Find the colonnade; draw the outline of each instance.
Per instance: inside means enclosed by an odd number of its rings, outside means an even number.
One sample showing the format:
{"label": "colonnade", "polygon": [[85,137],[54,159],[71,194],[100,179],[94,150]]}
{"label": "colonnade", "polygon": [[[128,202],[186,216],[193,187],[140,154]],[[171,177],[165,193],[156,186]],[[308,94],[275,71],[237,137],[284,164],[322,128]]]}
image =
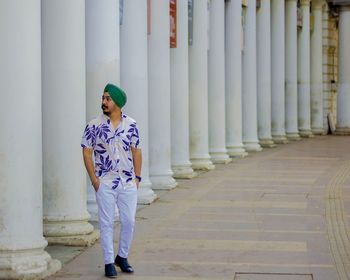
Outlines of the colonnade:
{"label": "colonnade", "polygon": [[[0,92],[2,99],[0,106],[0,123],[2,130],[0,141],[0,278],[13,279],[25,276],[43,277],[60,269],[59,262],[51,259],[44,249],[48,241],[53,244],[90,245],[99,237],[89,222],[90,215],[97,216],[93,190],[87,182],[81,154],[80,142],[85,123],[100,112],[100,99],[104,85],[108,82],[119,84],[127,91],[128,101],[124,111],[137,120],[140,130],[143,153],[142,183],[139,192],[139,204],[151,204],[156,198],[155,189],[172,189],[178,184],[174,178],[193,178],[198,170],[211,170],[218,163],[229,163],[232,157],[245,157],[247,153],[317,134],[324,134],[327,128],[323,126],[322,82],[322,12],[323,0],[312,0],[313,25],[310,21],[310,0],[299,1],[303,17],[301,27],[297,26],[297,0],[262,0],[257,8],[257,1],[222,0],[198,1],[176,0],[176,47],[169,48],[169,2],[161,0],[141,1],[89,0],[63,1],[17,0],[5,0],[0,3],[0,35],[5,43],[0,45]],[[337,133],[350,134],[350,7],[341,6],[339,20],[339,64]],[[15,23],[12,18],[13,14],[17,15]]]}

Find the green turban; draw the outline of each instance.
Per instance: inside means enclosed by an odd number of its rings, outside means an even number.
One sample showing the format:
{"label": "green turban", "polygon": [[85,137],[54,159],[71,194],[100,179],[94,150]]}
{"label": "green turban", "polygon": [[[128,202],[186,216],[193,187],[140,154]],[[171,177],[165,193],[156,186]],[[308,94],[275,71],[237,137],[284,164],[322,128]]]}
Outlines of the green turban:
{"label": "green turban", "polygon": [[118,107],[121,108],[126,104],[127,98],[127,97],[124,91],[120,88],[112,84],[107,84],[104,89],[104,92],[108,92],[111,98]]}

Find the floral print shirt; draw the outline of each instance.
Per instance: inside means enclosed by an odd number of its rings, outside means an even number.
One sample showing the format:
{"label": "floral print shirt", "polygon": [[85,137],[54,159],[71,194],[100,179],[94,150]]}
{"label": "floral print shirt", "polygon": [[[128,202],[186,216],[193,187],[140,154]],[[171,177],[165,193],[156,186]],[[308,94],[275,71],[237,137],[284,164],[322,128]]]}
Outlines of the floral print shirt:
{"label": "floral print shirt", "polygon": [[125,185],[132,182],[135,177],[131,147],[139,148],[140,144],[138,129],[136,123],[133,119],[122,113],[121,121],[117,129],[114,130],[109,117],[103,114],[89,122],[85,129],[82,139],[81,147],[92,148],[94,152],[95,170],[96,177],[99,177],[101,182],[114,189],[120,185]]}

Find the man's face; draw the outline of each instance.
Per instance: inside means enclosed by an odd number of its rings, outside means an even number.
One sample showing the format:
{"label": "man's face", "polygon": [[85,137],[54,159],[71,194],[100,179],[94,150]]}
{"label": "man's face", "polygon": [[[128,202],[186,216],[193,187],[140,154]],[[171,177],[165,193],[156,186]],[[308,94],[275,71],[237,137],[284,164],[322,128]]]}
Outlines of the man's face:
{"label": "man's face", "polygon": [[108,92],[104,92],[102,96],[102,102],[101,107],[103,111],[103,113],[109,116],[115,109],[116,111],[116,106],[112,99],[111,98]]}

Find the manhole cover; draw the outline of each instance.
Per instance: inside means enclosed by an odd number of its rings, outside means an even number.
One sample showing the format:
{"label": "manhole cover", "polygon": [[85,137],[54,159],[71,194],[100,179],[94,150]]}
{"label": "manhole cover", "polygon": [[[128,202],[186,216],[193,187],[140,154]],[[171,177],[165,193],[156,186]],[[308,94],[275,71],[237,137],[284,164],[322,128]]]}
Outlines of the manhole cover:
{"label": "manhole cover", "polygon": [[311,274],[294,274],[274,273],[235,273],[235,275],[234,280],[313,280],[313,278]]}

